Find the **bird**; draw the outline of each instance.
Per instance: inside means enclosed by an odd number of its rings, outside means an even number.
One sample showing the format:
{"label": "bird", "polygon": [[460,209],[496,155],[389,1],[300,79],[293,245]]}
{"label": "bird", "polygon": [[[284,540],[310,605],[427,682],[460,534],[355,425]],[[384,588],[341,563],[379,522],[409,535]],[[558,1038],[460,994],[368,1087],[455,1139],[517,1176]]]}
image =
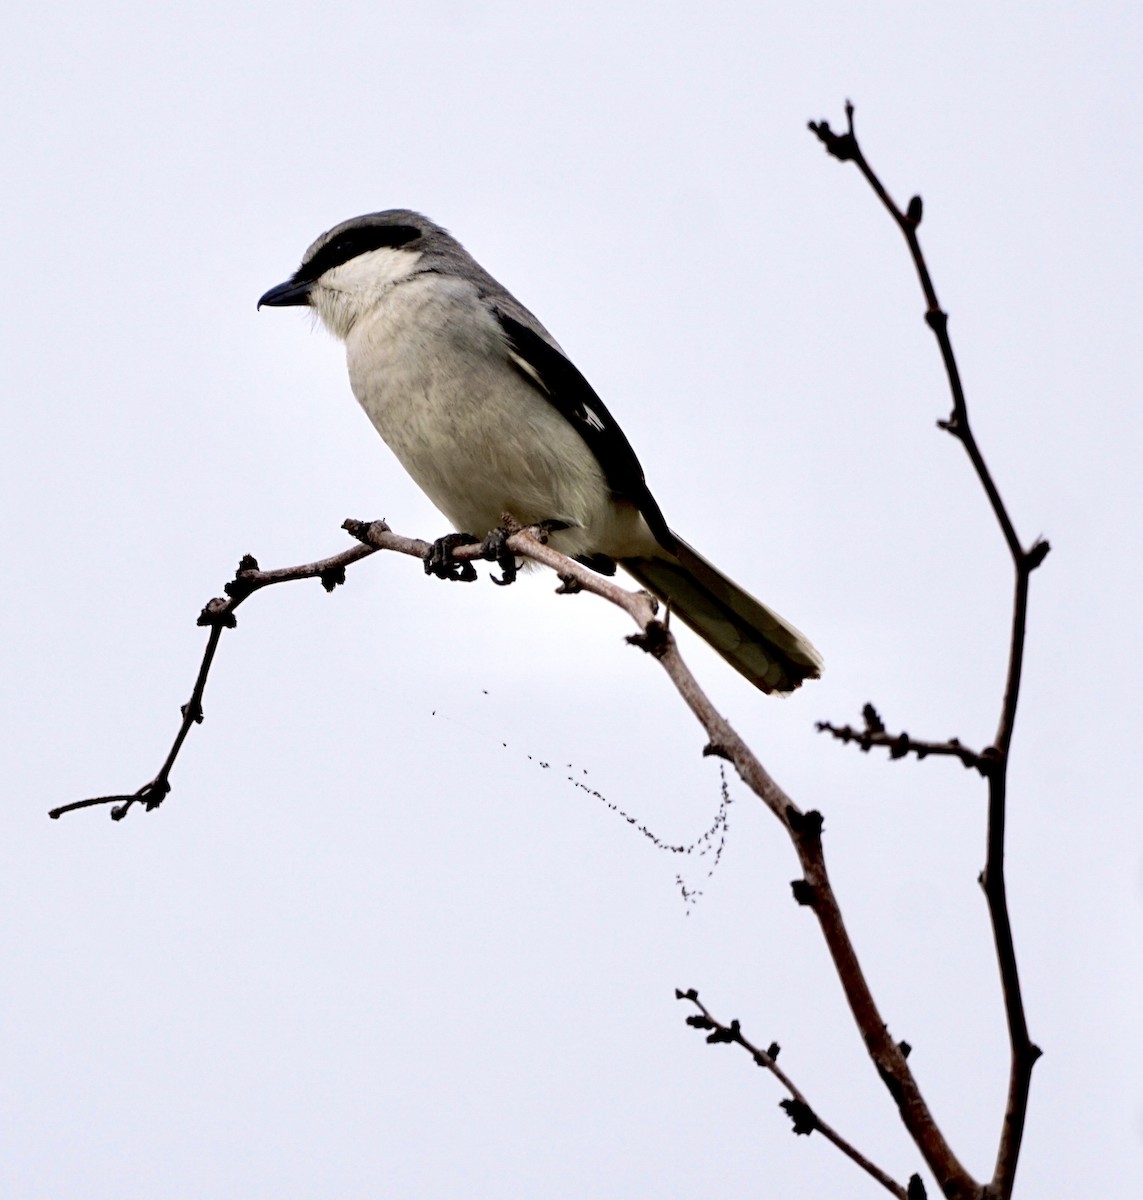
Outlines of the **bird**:
{"label": "bird", "polygon": [[647,485],[642,467],[615,418],[546,328],[442,227],[411,209],[392,209],[344,220],[313,241],[292,277],[262,294],[257,307],[309,306],[329,331],[345,343],[351,389],[376,429],[408,473],[457,531],[434,544],[435,567],[456,543],[484,539],[510,520],[523,527],[543,525],[554,548],[608,575],[619,565],[763,693],[787,694],[821,673],[822,657],[797,629],[722,573],[669,527]]}

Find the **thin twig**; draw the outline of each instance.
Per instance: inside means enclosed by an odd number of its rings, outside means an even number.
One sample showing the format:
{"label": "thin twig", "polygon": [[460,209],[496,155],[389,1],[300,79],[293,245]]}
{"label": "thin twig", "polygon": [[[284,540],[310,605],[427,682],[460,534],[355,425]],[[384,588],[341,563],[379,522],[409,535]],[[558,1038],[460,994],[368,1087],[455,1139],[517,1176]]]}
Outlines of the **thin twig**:
{"label": "thin twig", "polygon": [[757,1065],[771,1072],[788,1092],[791,1099],[780,1103],[792,1120],[794,1134],[803,1135],[819,1132],[857,1165],[900,1200],[908,1200],[908,1191],[858,1150],[822,1119],[803,1094],[777,1063],[780,1046],[772,1042],[766,1050],[755,1045],[743,1035],[738,1021],[734,1020],[728,1025],[718,1021],[699,997],[696,989],[676,990],[676,999],[692,1002],[701,1015],[687,1017],[687,1025],[708,1032],[707,1043],[739,1044],[749,1053]]}
{"label": "thin twig", "polygon": [[901,759],[913,753],[919,760],[930,756],[956,758],[967,768],[974,768],[981,774],[988,774],[995,755],[980,753],[966,746],[955,736],[943,742],[915,739],[905,732],[889,733],[873,704],[866,704],[863,709],[864,727],[859,730],[849,725],[837,726],[827,720],[814,723],[818,732],[826,732],[844,743],[856,742],[863,753],[867,753],[874,747],[888,748],[891,759]]}
{"label": "thin twig", "polygon": [[1026,1119],[1032,1068],[1041,1051],[1029,1038],[1008,908],[1004,870],[1004,835],[1006,819],[1007,771],[1020,688],[1026,630],[1029,578],[1051,549],[1047,540],[1037,539],[1025,550],[970,426],[962,382],[948,331],[948,314],[941,308],[917,235],[923,212],[921,197],[914,196],[904,212],[896,205],[863,155],[855,134],[852,103],[846,103],[847,133],[836,135],[825,121],[809,124],[830,154],[842,161],[853,161],[891,215],[906,239],[926,302],[925,320],[937,339],[952,398],[952,415],[937,424],[961,441],[987,497],[1011,557],[1015,575],[1010,644],[1003,700],[995,741],[980,757],[986,761],[989,793],[986,865],[981,877],[994,935],[1009,1033],[1011,1054],[1008,1094],[993,1176],[985,1190],[988,1196],[1006,1200],[1011,1196]]}
{"label": "thin twig", "polygon": [[235,610],[251,595],[267,586],[302,579],[319,578],[328,592],[344,581],[346,567],[374,552],[376,547],[360,542],[333,557],[295,567],[261,572],[255,559],[248,555],[241,560],[234,579],[224,587],[227,596],[214,598],[203,608],[197,620],[197,625],[209,627],[210,631],[189,701],[182,707],[180,724],[167,757],[155,777],[133,793],[95,797],[63,805],[51,810],[48,815],[54,820],[66,813],[97,805],[112,804],[111,817],[120,821],[135,803],[143,803],[145,810],[150,811],[159,806],[170,792],[170,774],[192,726],[203,722],[204,716],[202,702],[206,684],[223,630],[236,628]]}
{"label": "thin twig", "polygon": [[[120,821],[135,803],[142,803],[147,812],[159,806],[170,792],[170,775],[192,726],[203,722],[202,698],[223,630],[236,628],[236,609],[254,593],[273,585],[318,577],[328,592],[344,582],[346,567],[382,549],[424,559],[431,543],[395,534],[384,521],[369,522],[348,520],[342,525],[357,541],[352,547],[328,558],[292,567],[262,570],[249,554],[241,560],[234,579],[224,586],[225,596],[210,600],[196,622],[210,631],[189,701],[181,709],[181,721],[168,754],[156,776],[134,792],[93,797],[59,806],[48,813],[53,818],[88,807],[112,804],[111,817]],[[656,603],[647,593],[632,593],[545,546],[539,529],[536,535],[520,542],[522,530],[509,537],[508,546],[527,557],[554,567],[564,582],[560,590],[569,593],[568,581],[574,581],[576,590],[592,591],[624,609],[642,626],[653,621]],[[454,557],[463,562],[487,556],[483,544],[476,543],[455,548]]]}

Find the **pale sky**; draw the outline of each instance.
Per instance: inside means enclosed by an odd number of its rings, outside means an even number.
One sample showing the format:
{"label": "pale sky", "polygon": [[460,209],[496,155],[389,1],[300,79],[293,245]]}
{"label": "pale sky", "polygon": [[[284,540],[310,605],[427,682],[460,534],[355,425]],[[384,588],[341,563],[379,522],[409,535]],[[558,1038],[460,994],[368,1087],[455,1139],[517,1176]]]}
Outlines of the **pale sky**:
{"label": "pale sky", "polygon": [[793,1138],[774,1079],[687,1028],[673,989],[696,987],[715,1013],[769,1044],[821,1115],[901,1181],[922,1165],[861,1046],[812,917],[790,899],[795,858],[774,819],[733,779],[729,838],[718,870],[661,854],[568,777],[590,786],[672,843],[696,839],[718,811],[718,765],[699,756],[705,739],[653,661],[624,645],[625,619],[589,597],[560,598],[542,573],[509,589],[429,581],[415,561],[375,556],[332,596],[303,583],[255,597],[227,638],[165,805],[115,825],[100,809],[49,822],[51,806],[145,783],[164,759],[205,640],[193,620],[247,552],[276,567],[335,553],[343,517],[382,518],[415,537],[448,532],[354,403],[339,346],[296,311],[254,311],[321,230],[362,211],[413,206],[447,227],[552,330],[624,426],[669,522],[721,567],[804,629],[826,657],[825,677],[784,702],[760,696],[690,636],[683,649],[715,699],[798,803],[826,814],[826,856],[877,999],[956,1151],[977,1176],[991,1174],[1008,1070],[1003,1012],[982,895],[984,784],[952,762],[891,763],[820,738],[814,720],[857,721],[866,700],[915,736],[988,743],[998,716],[1011,596],[1008,557],[962,451],[935,427],[950,402],[905,245],[854,169],[829,160],[804,126],[855,101],[863,147],[897,199],[924,196],[922,236],[958,353],[976,431],[1026,543],[1043,533],[1054,550],[1033,582],[1026,680],[1011,768],[1009,891],[1031,1033],[1046,1053],[1036,1069],[1017,1195],[1135,1197],[1143,1174],[1143,820],[1137,726],[1140,655],[1140,10],[1138,4],[520,4],[59,4],[11,5],[0,54],[6,255],[4,499],[8,639],[2,682],[7,829],[0,843],[0,1192],[17,1200],[307,1200],[312,1197],[801,1198],[884,1195],[820,1138]]}

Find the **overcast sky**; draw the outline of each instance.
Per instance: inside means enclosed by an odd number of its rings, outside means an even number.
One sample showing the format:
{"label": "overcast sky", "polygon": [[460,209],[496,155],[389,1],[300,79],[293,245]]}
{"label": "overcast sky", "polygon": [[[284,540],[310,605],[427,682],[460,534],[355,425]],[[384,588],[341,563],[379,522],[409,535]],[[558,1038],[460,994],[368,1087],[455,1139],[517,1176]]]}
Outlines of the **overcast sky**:
{"label": "overcast sky", "polygon": [[812,917],[790,899],[797,866],[783,831],[735,780],[721,865],[659,853],[575,779],[674,843],[697,839],[719,810],[719,766],[699,754],[705,739],[652,661],[623,645],[624,618],[589,597],[558,597],[542,573],[508,589],[427,581],[415,561],[375,556],[332,595],[299,583],[255,598],[225,645],[163,808],[113,824],[103,809],[47,820],[54,804],[144,784],[165,756],[205,640],[193,619],[247,551],[273,567],[338,551],[343,517],[386,517],[400,532],[435,538],[448,529],[382,445],[350,394],[340,347],[296,310],[254,312],[320,231],[359,212],[409,205],[445,225],[549,327],[623,424],[669,522],[719,565],[807,632],[826,657],[825,677],[784,702],[760,696],[690,636],[683,649],[716,700],[799,804],[822,810],[833,879],[871,984],[944,1129],[970,1171],[990,1175],[1007,1078],[1007,1041],[983,899],[983,783],[952,762],[891,763],[820,738],[814,720],[856,721],[872,699],[893,728],[985,746],[996,728],[1008,632],[1011,569],[961,448],[935,427],[950,402],[905,245],[856,172],[829,159],[804,126],[854,100],[864,148],[895,196],[924,196],[923,240],[957,348],[977,433],[1026,543],[1043,533],[1054,550],[1033,582],[1026,677],[1012,764],[1008,887],[1037,1065],[1018,1195],[1135,1197],[1143,1174],[1143,806],[1140,802],[1140,83],[1143,19],[1139,4],[520,4],[63,4],[14,2],[0,50],[5,255],[3,496],[6,621],[0,1016],[0,1191],[19,1200],[306,1200],[313,1197],[870,1197],[883,1194],[821,1139],[792,1137],[777,1084],[732,1048],[705,1046],[672,993],[688,986],[781,1059],[822,1115],[902,1181],[921,1165],[857,1037]]}

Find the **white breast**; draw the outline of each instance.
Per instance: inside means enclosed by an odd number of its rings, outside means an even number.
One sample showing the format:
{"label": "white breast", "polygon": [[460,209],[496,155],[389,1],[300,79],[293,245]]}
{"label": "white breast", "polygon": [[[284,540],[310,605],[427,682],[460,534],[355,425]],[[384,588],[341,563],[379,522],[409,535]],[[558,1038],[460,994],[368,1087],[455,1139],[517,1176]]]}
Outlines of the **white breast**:
{"label": "white breast", "polygon": [[524,525],[552,518],[573,527],[552,541],[569,553],[600,552],[617,555],[645,553],[650,533],[633,507],[613,501],[599,464],[583,440],[529,379],[512,365],[502,330],[470,284],[458,278],[426,273],[388,289],[369,314],[356,321],[347,338],[347,355],[352,389],[376,428],[419,486],[457,529],[482,536],[508,515]]}

